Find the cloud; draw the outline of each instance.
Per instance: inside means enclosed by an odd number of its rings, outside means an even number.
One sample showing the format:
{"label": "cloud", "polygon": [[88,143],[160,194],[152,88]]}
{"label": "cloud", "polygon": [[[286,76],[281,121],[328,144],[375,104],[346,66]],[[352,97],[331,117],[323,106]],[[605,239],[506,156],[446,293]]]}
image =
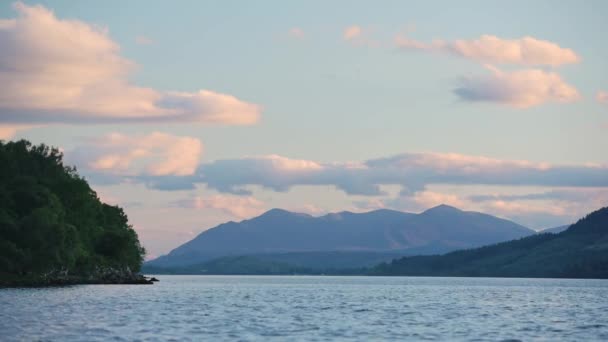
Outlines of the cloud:
{"label": "cloud", "polygon": [[416,193],[412,196],[412,200],[416,203],[423,208],[430,208],[441,204],[445,204],[450,205],[455,207],[464,208],[466,207],[466,202],[464,201],[458,196],[454,194],[446,194],[437,192],[429,191],[422,191]]}
{"label": "cloud", "polygon": [[[464,209],[490,213],[536,227],[545,227],[567,223],[595,208],[605,206],[608,200],[608,164],[594,164],[588,163],[565,165],[523,160],[501,159],[463,154],[426,152],[422,153],[405,153],[393,156],[362,161],[324,162],[302,159],[293,159],[277,155],[216,160],[200,164],[192,174],[192,164],[188,163],[188,173],[150,172],[152,159],[137,159],[130,162],[127,171],[100,169],[85,169],[83,173],[93,184],[118,184],[123,183],[144,184],[149,188],[168,191],[175,190],[193,190],[203,185],[210,190],[219,192],[221,196],[183,202],[175,205],[228,211],[234,207],[233,217],[250,217],[261,211],[265,206],[254,206],[250,200],[255,192],[266,189],[278,192],[287,192],[297,186],[323,186],[332,187],[345,193],[356,207],[365,210],[387,208],[410,211],[420,211],[439,204],[448,204]],[[441,191],[445,186],[466,189],[480,189],[509,187],[509,191],[519,188],[536,187],[548,190],[523,194],[479,193],[467,196],[467,191]],[[125,141],[126,146],[135,145],[124,153],[130,158],[139,145]],[[100,155],[94,150],[85,150],[95,157]],[[255,207],[247,212],[241,206]],[[323,211],[313,207],[310,212]],[[292,210],[303,210],[293,205]],[[238,198],[247,199],[239,203]],[[160,157],[159,162],[167,161]]]}
{"label": "cloud", "polygon": [[322,208],[316,205],[308,203],[308,204],[299,205],[295,206],[290,206],[285,209],[291,211],[293,212],[308,214],[314,216],[320,216],[328,213],[328,209]]}
{"label": "cloud", "polygon": [[219,210],[230,216],[241,219],[248,218],[259,215],[265,211],[266,207],[264,203],[252,197],[231,196],[221,195],[217,195],[206,198],[198,196],[192,197],[184,200],[180,200],[172,203],[175,206],[184,208],[199,209],[210,209]]}
{"label": "cloud", "polygon": [[418,212],[441,204],[445,204],[460,208],[470,208],[466,200],[454,194],[447,194],[434,191],[423,190],[410,194],[401,194],[397,196],[385,198],[369,198],[362,200],[352,201],[356,208],[365,210],[388,209],[400,210],[410,212]]}
{"label": "cloud", "polygon": [[[537,69],[528,69],[506,72],[487,64],[484,66],[490,70],[490,74],[469,76],[461,78],[458,86],[453,92],[461,99],[470,102],[492,102],[519,108],[527,108],[549,102],[569,103],[579,100],[580,96],[577,89],[563,81],[558,73]],[[418,41],[399,34],[395,40],[396,46],[403,50],[416,50],[453,55],[482,63],[499,64],[507,64],[529,66],[549,66],[556,67],[561,65],[581,62],[580,58],[573,50],[561,47],[556,43],[527,36],[519,39],[505,39],[490,35],[483,35],[479,38],[474,40],[457,40],[453,41],[435,40],[429,43]]]}
{"label": "cloud", "polygon": [[306,36],[304,30],[298,27],[293,27],[295,28],[291,28],[288,32],[288,36],[295,39],[304,39]]}
{"label": "cloud", "polygon": [[219,160],[209,164],[202,165],[199,169],[203,182],[209,182],[209,187],[219,191],[224,192],[243,195],[251,193],[247,190],[240,186],[251,185],[260,185],[278,191],[286,191],[293,185],[321,172],[324,167],[317,162],[305,160],[291,159],[276,155],[264,156],[230,160]]}
{"label": "cloud", "polygon": [[362,200],[356,200],[352,202],[354,206],[354,211],[362,210],[363,211],[370,211],[380,209],[388,208],[389,206],[387,205],[385,200],[381,198],[371,197],[373,198],[366,198]]}
{"label": "cloud", "polygon": [[597,102],[605,104],[608,104],[608,91],[605,91],[601,90],[597,92],[596,97]]}
{"label": "cloud", "polygon": [[561,206],[548,205],[541,203],[527,203],[513,202],[498,200],[487,202],[485,206],[487,211],[497,212],[503,215],[526,214],[530,214],[541,213],[550,214],[554,216],[567,216],[567,209]]}
{"label": "cloud", "polygon": [[6,140],[10,139],[14,137],[18,131],[30,129],[36,126],[28,125],[0,125],[0,140]]}
{"label": "cloud", "polygon": [[371,33],[369,29],[357,25],[353,25],[344,29],[342,36],[345,41],[350,43],[354,45],[361,46],[375,47],[381,44],[375,40],[371,38]]}
{"label": "cloud", "polygon": [[565,188],[541,192],[536,192],[520,194],[501,194],[479,195],[469,196],[468,199],[473,205],[478,203],[489,210],[495,209],[499,209],[506,214],[525,214],[542,213],[555,216],[569,217],[573,220],[587,213],[591,210],[605,206],[608,201],[608,188]]}
{"label": "cloud", "polygon": [[397,156],[375,159],[362,162],[326,163],[303,160],[294,160],[278,156],[254,157],[238,159],[217,160],[200,166],[197,172],[197,182],[204,183],[210,188],[223,192],[237,194],[250,194],[246,187],[252,185],[257,185],[280,192],[288,191],[291,187],[301,185],[324,185],[333,186],[351,195],[378,196],[384,195],[380,188],[381,185],[398,185],[402,187],[402,194],[413,194],[423,190],[429,184],[533,185],[556,187],[608,187],[608,165],[555,165],[526,161],[493,159],[485,157],[456,154],[428,153],[406,153]]}
{"label": "cloud", "polygon": [[534,193],[477,195],[467,196],[453,190],[449,193],[433,190],[423,190],[412,195],[383,198],[371,198],[352,202],[356,207],[365,210],[384,208],[412,212],[419,212],[441,204],[446,204],[467,210],[482,212],[509,219],[534,228],[544,228],[571,223],[593,210],[605,206],[608,200],[608,188],[571,188]]}
{"label": "cloud", "polygon": [[[150,172],[142,174],[131,174],[127,179],[132,182],[142,182],[153,188],[165,190],[182,189],[193,189],[195,184],[206,184],[209,188],[220,192],[241,195],[250,195],[249,186],[259,186],[279,192],[287,192],[291,187],[313,185],[332,186],[350,195],[373,196],[382,196],[387,195],[380,188],[384,185],[393,185],[401,187],[401,195],[410,196],[425,190],[426,186],[443,184],[462,185],[533,186],[590,188],[597,187],[608,188],[608,165],[590,164],[561,165],[521,160],[505,160],[479,156],[474,156],[451,153],[404,153],[395,156],[368,160],[360,162],[319,162],[308,160],[293,159],[276,155],[230,159],[222,159],[200,164],[194,173],[182,176],[161,175],[157,176]],[[120,181],[110,177],[100,179],[107,183]],[[94,175],[91,179],[96,182],[101,173]]]}
{"label": "cloud", "polygon": [[485,212],[490,213],[504,217],[509,217],[518,218],[521,220],[525,220],[538,215],[562,218],[567,222],[578,218],[592,210],[598,209],[596,207],[590,208],[581,212],[575,212],[571,210],[566,206],[562,205],[557,206],[553,204],[549,204],[540,202],[528,202],[527,203],[502,201],[498,200],[488,202],[483,205],[481,210]]}
{"label": "cloud", "polygon": [[510,64],[530,66],[540,65],[557,66],[565,64],[578,63],[581,59],[573,50],[561,47],[556,43],[527,36],[519,39],[504,39],[490,35],[483,35],[479,38],[474,40],[456,40],[451,42],[442,40],[437,40],[427,43],[411,39],[403,35],[398,35],[395,40],[396,46],[404,50],[417,50],[450,54],[479,62],[497,64]]}
{"label": "cloud", "polygon": [[526,108],[542,104],[546,102],[555,102],[566,103],[580,100],[580,95],[574,87],[564,82],[557,73],[544,71],[539,69],[532,69],[506,72],[490,66],[485,66],[491,73],[486,75],[465,77],[460,80],[459,86],[453,92],[463,100],[473,102],[493,102],[520,108]]}
{"label": "cloud", "polygon": [[109,37],[107,29],[92,26],[82,21],[59,19],[49,10],[41,6],[29,6],[17,1],[13,6],[19,15],[16,19],[0,20],[0,83],[2,87],[0,94],[0,125],[22,125],[64,123],[202,123],[251,124],[258,120],[261,110],[258,105],[243,101],[233,96],[208,90],[189,93],[160,91],[131,84],[128,79],[136,66],[133,62],[121,56],[119,46]]}
{"label": "cloud", "polygon": [[344,29],[343,34],[343,39],[347,41],[352,41],[361,37],[363,33],[363,29],[359,26],[355,25],[353,25]]}
{"label": "cloud", "polygon": [[90,140],[68,154],[68,161],[83,165],[86,169],[116,175],[139,175],[164,176],[170,175],[177,176],[185,176],[194,174],[203,150],[203,145],[198,139],[191,137],[175,136],[159,132],[154,132],[146,135],[139,134],[133,135],[127,135],[119,133],[111,133],[99,139]]}
{"label": "cloud", "polygon": [[475,195],[468,198],[470,200],[474,202],[500,201],[504,202],[525,201],[537,201],[544,200],[561,201],[578,202],[592,200],[600,203],[603,201],[608,200],[608,189],[598,188],[576,188],[574,189],[564,189],[522,194],[507,194]]}
{"label": "cloud", "polygon": [[199,169],[201,181],[206,183],[209,187],[219,191],[237,194],[247,194],[251,193],[243,187],[249,185],[258,185],[281,192],[288,191],[293,185],[334,185],[351,194],[359,194],[372,195],[380,193],[377,186],[366,182],[362,179],[354,179],[348,172],[348,166],[341,164],[324,164],[307,160],[297,160],[275,155],[228,160],[220,160],[207,164],[202,165]]}
{"label": "cloud", "polygon": [[478,206],[482,211],[498,214],[542,227],[554,226],[572,222],[593,210],[605,206],[608,201],[608,188],[570,188],[523,194],[497,194],[468,196],[469,206]]}

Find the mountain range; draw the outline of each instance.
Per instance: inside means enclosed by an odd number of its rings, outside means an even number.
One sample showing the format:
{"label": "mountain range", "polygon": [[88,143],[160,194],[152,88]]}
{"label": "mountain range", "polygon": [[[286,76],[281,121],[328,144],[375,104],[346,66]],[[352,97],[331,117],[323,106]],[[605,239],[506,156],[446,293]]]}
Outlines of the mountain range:
{"label": "mountain range", "polygon": [[446,205],[441,205],[416,214],[383,209],[363,213],[339,212],[318,217],[279,209],[273,209],[257,217],[239,222],[228,222],[204,231],[192,240],[172,250],[169,254],[148,262],[144,269],[148,271],[174,268],[207,269],[216,267],[218,262],[208,264],[214,260],[245,260],[234,258],[247,256],[277,265],[287,265],[310,269],[332,269],[366,267],[407,255],[429,255],[493,244],[532,235],[537,232],[513,222],[482,213],[465,211]]}

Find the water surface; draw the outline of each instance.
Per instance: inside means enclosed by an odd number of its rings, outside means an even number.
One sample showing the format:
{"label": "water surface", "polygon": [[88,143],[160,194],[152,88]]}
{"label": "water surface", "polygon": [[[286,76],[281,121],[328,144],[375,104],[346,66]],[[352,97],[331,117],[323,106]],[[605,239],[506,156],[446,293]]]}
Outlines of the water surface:
{"label": "water surface", "polygon": [[374,277],[272,276],[158,276],[162,281],[152,286],[136,285],[91,285],[37,289],[0,289],[0,340],[5,341],[156,341],[177,340],[181,341],[264,340],[301,340],[312,341],[335,340],[496,340],[562,340],[593,341],[608,340],[608,281],[599,280]]}

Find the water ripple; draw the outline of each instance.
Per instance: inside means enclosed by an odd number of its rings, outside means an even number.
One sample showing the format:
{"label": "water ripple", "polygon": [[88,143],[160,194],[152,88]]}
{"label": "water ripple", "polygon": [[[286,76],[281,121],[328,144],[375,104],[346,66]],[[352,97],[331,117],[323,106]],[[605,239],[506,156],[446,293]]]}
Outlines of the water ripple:
{"label": "water ripple", "polygon": [[599,341],[608,339],[608,282],[596,280],[498,279],[375,277],[306,277],[162,276],[160,282],[153,286],[110,286],[96,285],[38,289],[0,289],[0,336],[2,341],[144,341],[257,341],[311,341],[422,340],[519,341],[524,340]]}

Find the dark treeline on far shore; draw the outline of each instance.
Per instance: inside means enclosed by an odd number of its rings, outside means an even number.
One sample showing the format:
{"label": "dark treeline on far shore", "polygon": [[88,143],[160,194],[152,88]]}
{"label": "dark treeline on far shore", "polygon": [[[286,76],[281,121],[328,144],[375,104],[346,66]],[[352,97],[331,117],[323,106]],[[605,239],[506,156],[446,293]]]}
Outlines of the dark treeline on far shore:
{"label": "dark treeline on far shore", "polygon": [[407,257],[381,264],[370,271],[373,275],[437,276],[517,277],[530,278],[608,278],[608,206],[589,214],[563,232],[557,234],[547,233],[535,235],[511,241],[469,250],[456,251],[444,255]]}

